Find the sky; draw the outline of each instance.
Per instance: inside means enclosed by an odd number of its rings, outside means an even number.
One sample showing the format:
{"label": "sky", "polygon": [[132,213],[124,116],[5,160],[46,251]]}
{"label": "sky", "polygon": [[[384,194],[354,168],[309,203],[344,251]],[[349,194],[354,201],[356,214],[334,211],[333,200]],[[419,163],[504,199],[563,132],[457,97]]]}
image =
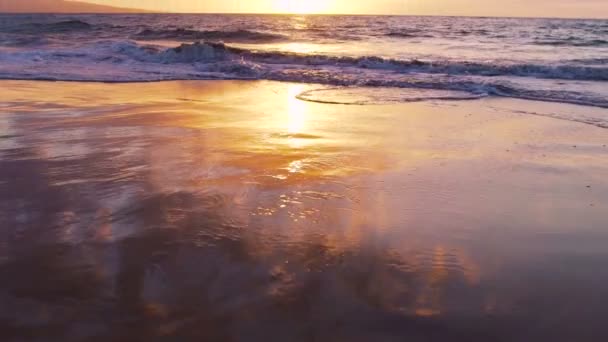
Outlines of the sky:
{"label": "sky", "polygon": [[[608,0],[80,0],[84,2],[121,7],[173,12],[252,13],[311,13],[372,14],[451,15],[492,16],[564,17],[581,17],[608,18]],[[41,0],[0,0],[0,3],[18,2],[27,7],[28,2],[33,3]],[[46,0],[61,3],[61,0]]]}
{"label": "sky", "polygon": [[[0,13],[5,12],[28,12],[45,13],[50,12],[73,13],[92,13],[101,12],[105,13],[120,12],[124,12],[129,10],[122,8],[117,8],[80,2],[61,0],[0,0]],[[141,10],[135,10],[139,12]]]}

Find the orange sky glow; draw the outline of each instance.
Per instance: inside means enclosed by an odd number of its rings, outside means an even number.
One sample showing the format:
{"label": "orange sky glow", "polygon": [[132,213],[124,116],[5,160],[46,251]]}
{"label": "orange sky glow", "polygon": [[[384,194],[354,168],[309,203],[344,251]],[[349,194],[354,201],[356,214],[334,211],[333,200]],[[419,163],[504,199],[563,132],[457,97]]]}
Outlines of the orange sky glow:
{"label": "orange sky glow", "polygon": [[[197,13],[288,13],[313,14],[385,14],[495,16],[559,17],[579,17],[608,18],[608,0],[445,0],[82,0],[79,2],[93,4],[164,12]],[[56,8],[58,12],[68,4],[72,6],[77,2],[62,0],[28,0],[18,2],[21,9],[35,11],[41,7],[36,5],[40,2],[57,4],[49,7]],[[18,0],[0,0],[0,9],[16,4]]]}
{"label": "orange sky glow", "polygon": [[299,13],[307,13],[374,14],[418,14],[441,15],[477,15],[500,16],[544,16],[567,17],[608,17],[608,0],[432,0],[203,0],[86,0],[95,3],[109,5],[142,8],[153,10],[183,12],[208,12]]}

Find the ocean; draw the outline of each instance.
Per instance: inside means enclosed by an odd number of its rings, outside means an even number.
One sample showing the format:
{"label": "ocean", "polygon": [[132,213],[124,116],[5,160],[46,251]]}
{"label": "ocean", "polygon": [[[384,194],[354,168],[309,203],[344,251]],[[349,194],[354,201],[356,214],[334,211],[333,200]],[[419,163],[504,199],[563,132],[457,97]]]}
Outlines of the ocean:
{"label": "ocean", "polygon": [[259,79],[321,84],[321,89],[303,94],[300,98],[312,101],[357,104],[411,101],[426,99],[463,99],[498,96],[608,107],[608,20],[598,20],[435,17],[413,16],[342,16],[155,14],[126,15],[0,15],[0,79],[24,79],[115,82],[216,79]]}

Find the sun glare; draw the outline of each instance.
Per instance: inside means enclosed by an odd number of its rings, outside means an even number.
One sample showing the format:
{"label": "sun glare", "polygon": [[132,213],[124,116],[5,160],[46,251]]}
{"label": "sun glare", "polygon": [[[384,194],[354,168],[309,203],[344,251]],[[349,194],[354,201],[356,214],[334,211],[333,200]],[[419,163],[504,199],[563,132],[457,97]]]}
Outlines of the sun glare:
{"label": "sun glare", "polygon": [[274,6],[276,11],[282,13],[307,14],[326,13],[329,9],[331,1],[329,0],[274,0]]}
{"label": "sun glare", "polygon": [[296,98],[306,88],[300,84],[293,84],[288,86],[287,101],[287,116],[288,122],[287,126],[288,133],[293,134],[297,134],[302,133],[305,128],[306,118],[306,112],[307,108],[306,103]]}

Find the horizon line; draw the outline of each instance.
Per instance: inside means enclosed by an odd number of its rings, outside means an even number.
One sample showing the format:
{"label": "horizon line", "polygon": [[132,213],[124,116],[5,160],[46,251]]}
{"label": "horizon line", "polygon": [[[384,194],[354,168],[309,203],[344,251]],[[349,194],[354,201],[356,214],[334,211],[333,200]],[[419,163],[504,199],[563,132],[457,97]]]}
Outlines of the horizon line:
{"label": "horizon line", "polygon": [[92,15],[96,14],[101,15],[156,15],[160,14],[175,15],[251,15],[284,16],[375,16],[398,17],[436,17],[459,18],[493,18],[516,19],[548,19],[571,20],[607,20],[608,17],[555,17],[549,16],[545,17],[523,16],[504,16],[482,15],[452,15],[430,14],[389,14],[341,13],[303,13],[273,12],[269,13],[259,12],[174,12],[147,10],[134,8],[135,9],[124,8],[125,12],[105,12],[101,11],[97,12],[25,12],[0,12],[0,15],[38,14],[59,15]]}

